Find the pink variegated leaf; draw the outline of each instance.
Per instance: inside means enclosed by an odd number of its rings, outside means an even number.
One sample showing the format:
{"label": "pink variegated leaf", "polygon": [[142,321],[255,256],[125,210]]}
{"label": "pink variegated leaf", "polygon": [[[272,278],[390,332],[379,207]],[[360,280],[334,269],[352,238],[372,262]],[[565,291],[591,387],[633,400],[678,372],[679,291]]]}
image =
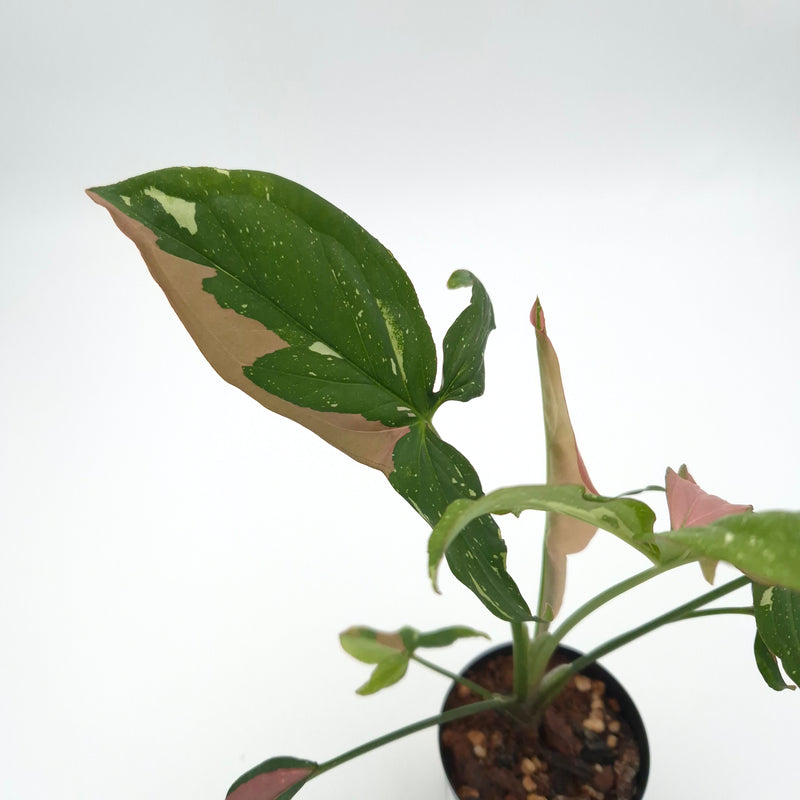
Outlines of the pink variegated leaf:
{"label": "pink variegated leaf", "polygon": [[[717,496],[709,494],[700,488],[688,471],[686,465],[682,465],[677,473],[669,467],[666,474],[666,495],[670,518],[671,530],[708,525],[724,517],[753,510],[753,505],[732,504]],[[713,584],[718,560],[703,557],[699,562],[705,579]]]}
{"label": "pink variegated leaf", "polygon": [[269,759],[250,770],[239,778],[231,787],[226,796],[226,800],[288,800],[293,797],[312,775],[318,765],[311,761],[284,756]]}
{"label": "pink variegated leaf", "polygon": [[[544,417],[547,461],[547,485],[581,485],[594,494],[598,494],[589,477],[577,446],[566,402],[558,358],[546,331],[545,317],[538,297],[531,312],[531,320],[536,332]],[[553,615],[557,614],[562,602],[566,580],[567,555],[579,552],[587,546],[597,529],[594,525],[561,514],[549,512],[546,519],[545,554],[547,562],[543,574],[542,599],[551,607]]]}

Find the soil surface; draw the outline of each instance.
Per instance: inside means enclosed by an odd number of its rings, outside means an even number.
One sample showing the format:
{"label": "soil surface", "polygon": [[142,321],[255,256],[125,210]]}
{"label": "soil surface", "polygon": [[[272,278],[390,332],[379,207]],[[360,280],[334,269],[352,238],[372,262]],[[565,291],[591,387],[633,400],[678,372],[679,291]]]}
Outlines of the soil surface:
{"label": "soil surface", "polygon": [[[443,726],[441,740],[448,776],[461,800],[631,800],[636,790],[636,777],[640,764],[639,750],[629,725],[620,715],[620,708],[615,698],[607,697],[605,683],[578,674],[546,711],[539,729],[519,723],[508,715],[493,711],[476,714]],[[513,669],[511,655],[499,655],[465,674],[468,678],[493,692],[507,694],[512,691]],[[459,684],[450,693],[445,708],[455,708],[481,699]],[[564,658],[551,662],[550,668],[564,662]]]}

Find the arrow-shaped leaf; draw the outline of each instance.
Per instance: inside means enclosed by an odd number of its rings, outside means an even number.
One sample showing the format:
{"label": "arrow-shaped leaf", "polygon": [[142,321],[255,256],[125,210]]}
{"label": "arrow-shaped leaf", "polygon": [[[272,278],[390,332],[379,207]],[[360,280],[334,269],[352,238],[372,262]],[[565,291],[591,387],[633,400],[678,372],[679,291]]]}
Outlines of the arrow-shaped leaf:
{"label": "arrow-shaped leaf", "polygon": [[240,777],[230,788],[226,796],[226,800],[290,800],[309,779],[319,764],[311,761],[289,757],[275,757],[263,762]]}
{"label": "arrow-shaped leaf", "polygon": [[93,200],[106,207],[121,230],[135,242],[154,277],[205,356],[220,375],[274,411],[299,422],[351,456],[388,474],[392,469],[391,450],[413,422],[430,411],[436,364],[435,347],[412,285],[392,255],[351,218],[309,190],[278,176],[258,172],[174,167],[88,191]]}
{"label": "arrow-shaped leaf", "polygon": [[439,565],[444,555],[449,552],[469,525],[489,514],[518,514],[525,510],[539,510],[570,517],[614,533],[657,563],[659,551],[650,543],[655,515],[645,503],[629,498],[608,498],[588,493],[582,486],[569,486],[533,485],[499,489],[474,500],[463,499],[454,501],[447,509],[439,522],[434,528],[429,541],[429,572],[435,588]]}

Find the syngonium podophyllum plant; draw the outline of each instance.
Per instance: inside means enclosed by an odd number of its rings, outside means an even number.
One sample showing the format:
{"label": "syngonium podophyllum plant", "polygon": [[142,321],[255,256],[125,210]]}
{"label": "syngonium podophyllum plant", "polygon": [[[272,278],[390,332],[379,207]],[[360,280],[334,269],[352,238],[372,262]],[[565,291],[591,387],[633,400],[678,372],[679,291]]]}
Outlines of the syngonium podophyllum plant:
{"label": "syngonium podophyllum plant", "polygon": [[[344,650],[375,668],[359,693],[372,693],[400,681],[412,660],[468,685],[483,700],[427,718],[322,763],[291,757],[270,758],[241,776],[228,791],[228,800],[288,800],[309,780],[363,753],[415,731],[487,709],[528,712],[534,722],[574,674],[601,656],[663,625],[703,615],[745,613],[755,618],[755,663],[769,686],[777,691],[788,687],[783,674],[800,683],[800,513],[752,510],[703,492],[685,468],[666,471],[665,490],[671,530],[654,533],[655,515],[650,506],[630,496],[603,497],[593,487],[578,451],[564,396],[559,365],[538,299],[530,315],[538,349],[546,438],[547,484],[506,487],[485,494],[475,469],[461,452],[439,437],[432,420],[445,401],[470,401],[484,391],[484,350],[495,320],[488,295],[476,277],[463,269],[450,275],[449,288],[470,288],[472,298],[445,335],[442,347],[442,377],[436,389],[437,351],[412,284],[390,252],[343,212],[297,183],[263,172],[173,167],[88,191],[139,249],[150,271],[214,370],[269,409],[298,422],[352,458],[384,473],[393,487],[430,526],[429,571],[434,588],[441,562],[496,616],[511,624],[515,683],[510,697],[496,696],[424,659],[418,652],[482,633],[459,626],[424,633],[408,627],[391,634],[357,626],[340,635]],[[611,639],[569,665],[547,672],[549,659],[565,635],[592,612],[619,595],[672,569],[697,562],[710,583],[718,560],[734,565],[742,575]],[[641,553],[650,566],[593,597],[557,625],[569,555],[583,549],[598,529],[610,532]],[[530,510],[546,511],[540,593],[533,610],[506,569],[506,548],[493,516]],[[730,608],[708,605],[742,587],[750,590],[745,603]]]}

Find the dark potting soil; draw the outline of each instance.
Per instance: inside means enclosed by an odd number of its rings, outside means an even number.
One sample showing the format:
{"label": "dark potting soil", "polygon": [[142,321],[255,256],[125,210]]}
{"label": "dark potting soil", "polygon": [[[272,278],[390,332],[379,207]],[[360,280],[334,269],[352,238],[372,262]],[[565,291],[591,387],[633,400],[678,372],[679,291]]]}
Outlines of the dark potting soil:
{"label": "dark potting soil", "polygon": [[[605,683],[580,675],[572,679],[562,693],[546,711],[538,729],[520,723],[509,716],[495,711],[484,712],[444,725],[442,731],[442,744],[451,780],[461,800],[632,800],[636,787],[636,777],[640,764],[640,753],[630,727],[620,715],[620,707],[614,698],[605,696]],[[466,677],[493,692],[507,694],[512,691],[513,669],[511,655],[498,655],[466,673]],[[481,699],[459,684],[451,692],[444,707],[449,710]],[[551,668],[565,661],[553,660]]]}

